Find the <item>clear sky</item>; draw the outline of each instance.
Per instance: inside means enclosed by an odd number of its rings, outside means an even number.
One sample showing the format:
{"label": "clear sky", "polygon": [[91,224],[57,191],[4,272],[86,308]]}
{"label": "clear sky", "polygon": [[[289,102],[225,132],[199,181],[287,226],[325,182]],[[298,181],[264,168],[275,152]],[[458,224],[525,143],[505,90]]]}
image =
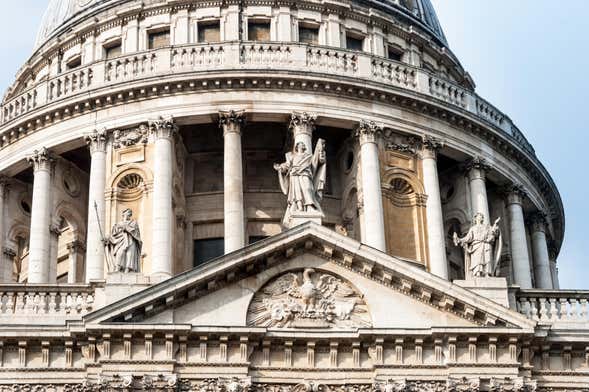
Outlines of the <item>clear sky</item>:
{"label": "clear sky", "polygon": [[[589,79],[586,75],[589,65],[588,0],[432,0],[437,11],[451,48],[474,78],[479,93],[510,116],[533,144],[539,157],[552,175],[561,193],[566,213],[566,227],[565,242],[558,261],[562,288],[589,289],[589,214],[586,198],[589,194],[589,165],[584,160],[589,154],[588,146],[583,138],[589,127],[585,116],[589,111],[586,97],[589,90]],[[46,5],[47,0],[19,0],[3,7],[3,12],[0,16],[0,51],[3,55],[0,64],[0,90],[4,91],[11,82],[17,70],[30,54],[38,26]]]}

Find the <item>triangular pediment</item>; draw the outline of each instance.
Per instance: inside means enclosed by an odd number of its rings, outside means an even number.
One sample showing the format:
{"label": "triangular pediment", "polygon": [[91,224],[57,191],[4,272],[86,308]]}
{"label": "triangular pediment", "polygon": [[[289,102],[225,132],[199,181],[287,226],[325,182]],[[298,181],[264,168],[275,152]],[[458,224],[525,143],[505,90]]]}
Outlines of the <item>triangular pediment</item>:
{"label": "triangular pediment", "polygon": [[126,324],[157,326],[175,325],[188,328],[209,327],[224,327],[264,329],[283,328],[326,328],[343,330],[373,328],[384,330],[388,329],[499,328],[517,329],[527,333],[533,330],[535,324],[520,314],[477,294],[431,274],[406,262],[390,256],[319,225],[307,223],[219,258],[192,270],[155,285],[87,315],[83,320],[87,329]]}

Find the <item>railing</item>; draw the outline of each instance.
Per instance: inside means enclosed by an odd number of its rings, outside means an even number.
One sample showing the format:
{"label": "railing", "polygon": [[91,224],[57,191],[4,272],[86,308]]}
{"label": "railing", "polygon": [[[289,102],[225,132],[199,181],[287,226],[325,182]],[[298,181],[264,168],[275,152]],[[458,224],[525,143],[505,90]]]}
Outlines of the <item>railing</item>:
{"label": "railing", "polygon": [[589,329],[589,291],[563,290],[520,290],[517,294],[516,298],[517,310],[528,318],[542,323],[561,324],[582,323]]}
{"label": "railing", "polygon": [[[406,89],[441,100],[460,108],[499,128],[527,151],[533,154],[534,150],[510,119],[492,105],[474,93],[451,82],[432,75],[426,70],[366,53],[343,49],[296,43],[248,43],[229,42],[213,44],[196,44],[168,47],[96,62],[39,82],[3,104],[1,124],[8,124],[45,106],[80,93],[88,93],[102,87],[161,76],[166,77],[178,73],[248,69],[270,69],[278,71],[339,75]],[[11,132],[1,134],[1,141],[10,143],[15,133],[13,128]],[[21,124],[19,128],[26,129],[25,124]]]}
{"label": "railing", "polygon": [[95,294],[95,287],[90,285],[39,285],[1,284],[0,289],[0,320],[4,323],[9,323],[13,320],[18,321],[23,319],[18,316],[31,317],[36,315],[48,317],[55,316],[62,318],[78,318],[94,310]]}

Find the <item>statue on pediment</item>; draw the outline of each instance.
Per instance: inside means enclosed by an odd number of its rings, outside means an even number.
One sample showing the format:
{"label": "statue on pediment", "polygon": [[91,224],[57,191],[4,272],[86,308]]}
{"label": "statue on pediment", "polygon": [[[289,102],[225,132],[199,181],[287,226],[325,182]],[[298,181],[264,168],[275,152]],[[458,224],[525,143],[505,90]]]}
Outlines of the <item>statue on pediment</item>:
{"label": "statue on pediment", "polygon": [[113,225],[110,236],[106,240],[109,259],[109,268],[111,272],[139,272],[142,244],[139,226],[136,220],[132,219],[133,213],[131,209],[125,209],[122,213],[122,220],[114,225]]}
{"label": "statue on pediment", "polygon": [[498,225],[500,220],[498,217],[492,226],[485,223],[485,218],[483,214],[478,213],[474,215],[473,224],[466,235],[460,239],[456,232],[453,235],[453,241],[455,246],[460,246],[464,249],[465,263],[466,279],[471,279],[474,277],[484,277],[497,276],[502,247],[502,236]]}
{"label": "statue on pediment", "polygon": [[325,141],[319,138],[313,153],[309,152],[305,143],[301,141],[296,143],[293,151],[286,154],[286,161],[281,164],[275,164],[274,168],[278,173],[279,181],[282,192],[287,196],[287,208],[283,220],[284,226],[289,226],[291,215],[305,213],[317,214],[322,215],[322,210],[320,204],[322,199],[326,181],[326,164]]}
{"label": "statue on pediment", "polygon": [[248,325],[268,327],[301,328],[348,328],[367,327],[372,326],[367,306],[361,295],[350,284],[335,276],[327,273],[317,273],[314,269],[308,268],[298,272],[290,272],[279,276],[268,283],[259,291],[255,294],[248,311]]}

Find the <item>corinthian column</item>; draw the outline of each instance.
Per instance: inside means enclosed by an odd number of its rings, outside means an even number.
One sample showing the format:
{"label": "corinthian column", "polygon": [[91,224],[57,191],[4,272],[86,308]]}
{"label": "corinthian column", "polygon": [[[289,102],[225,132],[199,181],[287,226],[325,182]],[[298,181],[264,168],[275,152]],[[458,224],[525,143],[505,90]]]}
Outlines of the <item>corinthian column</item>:
{"label": "corinthian column", "polygon": [[86,250],[86,267],[85,278],[87,283],[91,280],[98,279],[104,279],[105,249],[102,236],[108,234],[100,232],[105,229],[105,195],[104,197],[106,182],[106,151],[107,137],[106,130],[99,130],[85,136],[91,155],[91,163],[89,185],[88,210]]}
{"label": "corinthian column", "polygon": [[466,166],[468,179],[469,179],[471,200],[472,212],[473,217],[477,213],[483,213],[486,223],[490,223],[490,218],[486,186],[486,173],[490,168],[482,158],[477,157],[467,162]]}
{"label": "corinthian column", "polygon": [[293,112],[291,115],[291,119],[289,127],[293,133],[294,141],[294,146],[296,146],[298,142],[303,142],[309,152],[313,152],[312,139],[313,131],[315,127],[315,122],[317,117],[315,113],[299,112]]}
{"label": "corinthian column", "polygon": [[528,248],[527,244],[525,224],[522,205],[523,199],[525,192],[521,186],[515,185],[507,189],[507,205],[509,217],[510,247],[515,283],[524,289],[532,288]]}
{"label": "corinthian column", "polygon": [[166,277],[172,276],[173,236],[173,214],[172,201],[173,179],[173,150],[174,136],[178,130],[172,117],[161,118],[149,123],[154,136],[155,153],[153,193],[152,252],[151,259],[152,263],[151,274]]}
{"label": "corinthian column", "polygon": [[361,121],[355,132],[355,136],[359,139],[360,146],[361,182],[362,188],[364,215],[364,224],[365,230],[362,234],[362,242],[381,251],[386,252],[386,245],[384,225],[384,217],[381,188],[379,156],[377,140],[383,130],[373,122]]}
{"label": "corinthian column", "polygon": [[423,141],[421,153],[425,193],[427,194],[427,203],[426,208],[428,235],[429,258],[430,272],[445,279],[448,279],[448,267],[446,253],[444,225],[437,167],[437,152],[442,146],[438,140],[427,136]]}
{"label": "corinthian column", "polygon": [[242,151],[241,135],[242,127],[245,121],[245,115],[243,111],[232,111],[219,113],[219,124],[223,131],[224,141],[224,219],[225,253],[229,253],[242,248],[245,246],[245,224],[244,209]]}
{"label": "corinthian column", "polygon": [[48,283],[50,270],[50,254],[51,240],[50,236],[51,212],[51,197],[52,193],[51,186],[54,160],[50,153],[45,147],[40,150],[35,150],[33,154],[27,157],[27,161],[33,166],[34,176],[31,218],[30,229],[30,243],[28,277],[28,283]]}
{"label": "corinthian column", "polygon": [[531,221],[531,229],[532,251],[534,267],[534,272],[536,288],[543,289],[553,289],[552,274],[546,236],[546,227],[547,223],[546,218],[546,214],[539,212],[532,216]]}

